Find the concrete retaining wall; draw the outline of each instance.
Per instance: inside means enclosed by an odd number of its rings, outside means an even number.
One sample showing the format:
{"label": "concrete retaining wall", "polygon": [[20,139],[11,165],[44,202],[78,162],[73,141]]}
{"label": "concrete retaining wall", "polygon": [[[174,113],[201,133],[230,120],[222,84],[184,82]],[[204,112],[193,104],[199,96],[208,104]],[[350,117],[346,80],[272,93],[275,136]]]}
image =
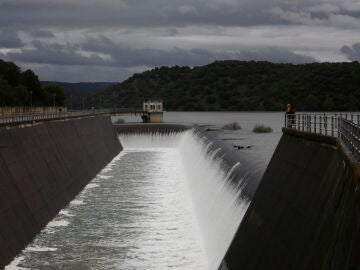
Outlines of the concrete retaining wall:
{"label": "concrete retaining wall", "polygon": [[275,269],[360,269],[359,245],[360,241],[360,207],[356,167],[345,153],[337,139],[321,136],[307,136],[298,132],[285,131],[260,184],[224,260],[224,265],[222,269],[236,270]]}
{"label": "concrete retaining wall", "polygon": [[0,130],[0,269],[9,263],[16,254],[23,249],[44,226],[81,191],[90,180],[122,150],[109,116],[99,116],[72,120],[45,122],[29,127],[17,127]]}

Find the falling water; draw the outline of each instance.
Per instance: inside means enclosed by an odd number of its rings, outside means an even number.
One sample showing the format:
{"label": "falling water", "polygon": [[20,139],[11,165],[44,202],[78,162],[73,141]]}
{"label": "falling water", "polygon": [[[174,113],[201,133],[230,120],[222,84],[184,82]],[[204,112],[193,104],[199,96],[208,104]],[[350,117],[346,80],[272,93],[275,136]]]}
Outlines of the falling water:
{"label": "falling water", "polygon": [[209,265],[209,269],[217,269],[227,250],[243,217],[248,206],[248,201],[240,199],[240,189],[235,189],[230,182],[231,172],[237,166],[242,166],[237,162],[233,168],[224,169],[221,159],[216,159],[215,154],[219,149],[210,150],[211,143],[198,137],[192,132],[187,132],[184,136],[181,145],[179,149],[181,154],[188,188],[191,195],[202,237],[204,250],[207,255]]}
{"label": "falling water", "polygon": [[120,135],[120,141],[125,149],[105,168],[89,184],[36,238],[6,269],[137,269],[181,269],[216,270],[225,254],[249,203],[239,198],[240,189],[236,189],[230,182],[232,171],[241,164],[237,163],[231,168],[226,168],[220,158],[215,158],[218,149],[211,149],[211,143],[201,138],[191,131],[181,133],[143,135]]}

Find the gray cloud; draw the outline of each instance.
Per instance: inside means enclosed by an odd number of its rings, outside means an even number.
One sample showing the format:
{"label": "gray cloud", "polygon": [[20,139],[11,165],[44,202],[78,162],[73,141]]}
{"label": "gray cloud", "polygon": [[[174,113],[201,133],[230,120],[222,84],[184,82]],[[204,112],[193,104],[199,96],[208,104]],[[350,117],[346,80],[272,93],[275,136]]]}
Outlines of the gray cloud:
{"label": "gray cloud", "polygon": [[30,35],[36,38],[54,38],[55,36],[51,31],[40,29],[29,29],[28,32]]}
{"label": "gray cloud", "polygon": [[[42,79],[51,79],[51,71],[61,72],[69,80],[75,80],[77,71],[92,80],[98,74],[103,74],[102,78],[116,77],[116,68],[121,73],[120,77],[132,72],[163,65],[202,65],[218,60],[232,59],[247,60],[262,60],[274,62],[306,63],[316,61],[341,61],[355,59],[356,48],[344,46],[340,53],[339,48],[345,44],[354,44],[359,33],[360,21],[360,0],[179,0],[175,1],[163,0],[18,0],[0,0],[0,58],[4,58],[37,68]],[[81,73],[86,69],[89,73]]]}
{"label": "gray cloud", "polygon": [[316,59],[306,56],[299,55],[285,49],[275,48],[243,49],[236,51],[219,52],[196,48],[194,49],[188,49],[174,48],[171,50],[163,50],[147,48],[143,49],[134,49],[116,43],[103,36],[97,39],[89,39],[81,46],[85,51],[110,54],[113,60],[120,66],[131,66],[144,65],[148,66],[177,65],[187,65],[194,66],[207,64],[216,60],[243,60],[248,61],[252,60],[269,61],[278,63],[282,62],[295,63],[297,64],[302,63],[314,62]]}
{"label": "gray cloud", "polygon": [[7,57],[15,61],[27,63],[39,63],[43,64],[66,65],[103,65],[108,63],[97,55],[93,54],[87,56],[81,55],[78,51],[79,47],[75,45],[65,44],[67,45],[57,44],[45,44],[38,41],[32,42],[33,48],[29,49],[24,49],[20,52],[11,52],[7,54]]}
{"label": "gray cloud", "polygon": [[23,43],[16,32],[16,31],[9,29],[1,29],[0,27],[0,48],[19,48],[23,46],[24,45]]}
{"label": "gray cloud", "polygon": [[84,43],[74,45],[64,44],[48,44],[37,41],[32,43],[33,48],[29,49],[24,49],[20,52],[14,52],[6,54],[11,60],[28,63],[75,66],[88,66],[92,65],[97,66],[120,67],[124,67],[128,68],[140,66],[147,66],[151,67],[156,66],[187,65],[194,66],[207,64],[217,60],[243,60],[248,61],[253,60],[277,62],[305,63],[316,61],[313,58],[296,54],[289,50],[277,48],[244,49],[236,51],[212,51],[198,48],[190,49],[173,48],[170,50],[165,50],[149,48],[132,48],[122,44],[116,43],[102,35],[100,38],[90,38]]}
{"label": "gray cloud", "polygon": [[[39,0],[1,0],[0,5],[0,25],[23,25],[44,26],[69,27],[73,26],[82,27],[88,27],[93,25],[117,27],[122,26],[181,26],[198,24],[243,26],[270,24],[287,24],[320,23],[317,17],[321,17],[320,22],[324,24],[329,23],[336,24],[339,16],[352,20],[359,20],[360,5],[357,0],[312,0],[293,1],[275,0],[255,0],[249,1],[227,0],[181,0],[177,1],[159,0],[122,0],[104,0],[100,2],[76,0],[72,1],[62,0],[43,1]],[[342,27],[341,19],[338,26]],[[353,22],[351,27],[356,27]],[[344,26],[349,27],[348,23]]]}
{"label": "gray cloud", "polygon": [[354,61],[360,61],[360,43],[356,43],[351,46],[352,47],[347,46],[343,46],[341,49],[341,52],[345,54],[347,56],[349,60]]}

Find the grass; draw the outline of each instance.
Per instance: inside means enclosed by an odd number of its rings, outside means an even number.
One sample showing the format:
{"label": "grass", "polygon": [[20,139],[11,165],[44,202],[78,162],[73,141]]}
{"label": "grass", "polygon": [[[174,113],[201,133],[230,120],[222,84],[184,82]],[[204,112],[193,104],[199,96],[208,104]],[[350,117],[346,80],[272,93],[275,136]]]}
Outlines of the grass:
{"label": "grass", "polygon": [[121,118],[118,119],[113,123],[117,124],[121,124],[125,123],[125,120]]}
{"label": "grass", "polygon": [[269,133],[273,131],[273,129],[271,127],[262,125],[257,125],[253,128],[253,132],[258,133]]}
{"label": "grass", "polygon": [[222,127],[222,129],[229,130],[237,130],[241,129],[241,125],[240,127],[239,123],[235,122],[231,122],[227,124]]}

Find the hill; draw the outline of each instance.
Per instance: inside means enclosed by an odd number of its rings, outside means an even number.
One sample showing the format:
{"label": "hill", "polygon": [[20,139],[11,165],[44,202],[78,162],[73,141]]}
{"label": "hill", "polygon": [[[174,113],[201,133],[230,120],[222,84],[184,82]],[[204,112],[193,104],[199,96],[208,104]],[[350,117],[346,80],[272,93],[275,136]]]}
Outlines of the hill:
{"label": "hill", "polygon": [[102,93],[96,95],[102,97],[105,107],[117,107],[140,108],[144,99],[158,98],[162,99],[167,110],[200,111],[251,111],[255,110],[272,111],[284,110],[287,103],[294,104],[297,109],[303,111],[358,111],[360,102],[360,66],[359,62],[345,63],[316,63],[300,65],[286,64],[277,64],[266,62],[218,61],[208,65],[194,68],[176,66],[172,67],[162,67],[134,75],[122,83],[113,85]]}

